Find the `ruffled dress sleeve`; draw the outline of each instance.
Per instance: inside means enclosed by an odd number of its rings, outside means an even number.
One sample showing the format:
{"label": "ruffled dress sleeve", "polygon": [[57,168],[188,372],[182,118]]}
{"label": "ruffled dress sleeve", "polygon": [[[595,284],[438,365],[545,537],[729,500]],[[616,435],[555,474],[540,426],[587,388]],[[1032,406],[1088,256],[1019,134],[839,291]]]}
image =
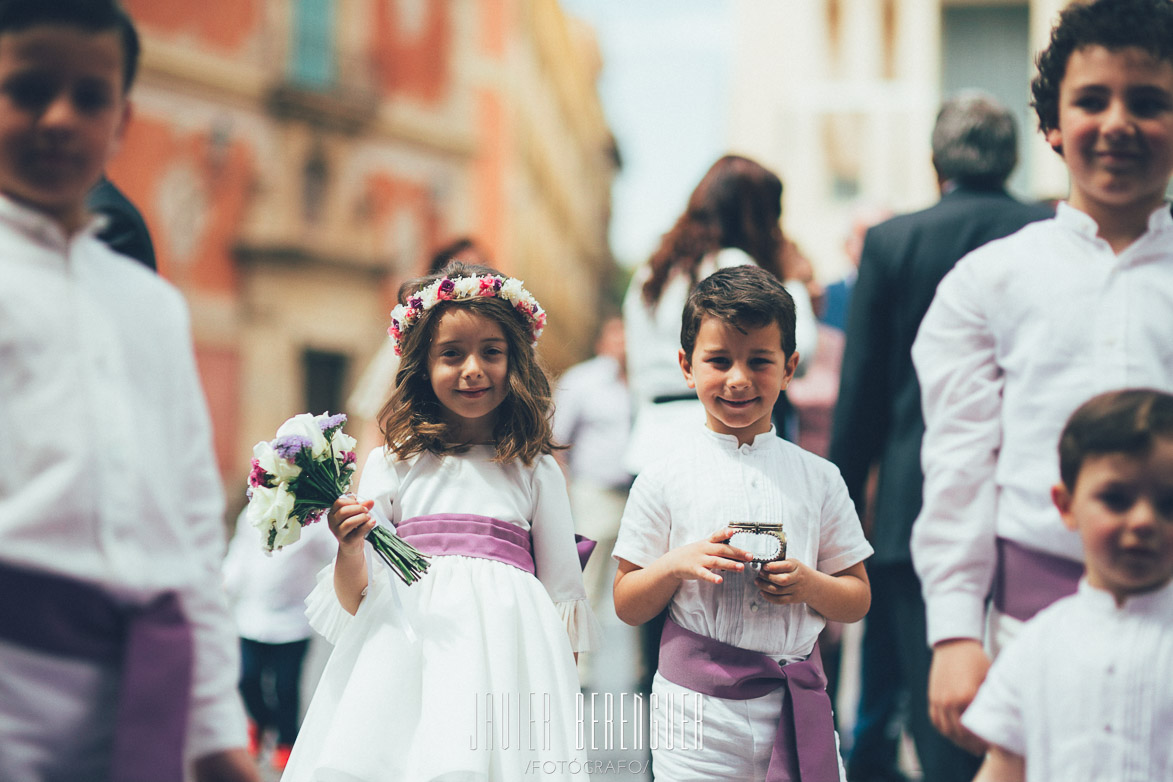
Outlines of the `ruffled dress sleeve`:
{"label": "ruffled dress sleeve", "polygon": [[[334,559],[316,575],[316,585],[305,601],[307,618],[312,628],[335,646],[343,633],[356,618],[342,607],[334,590]],[[393,519],[393,500],[398,490],[398,476],[385,457],[384,448],[377,448],[370,454],[362,471],[362,477],[356,493],[360,498],[374,500],[376,507],[386,519]],[[365,546],[365,554],[368,582],[359,611],[372,604],[378,602],[383,592],[391,588],[386,579],[375,577],[380,571],[373,548],[369,544]]]}
{"label": "ruffled dress sleeve", "polygon": [[582,577],[582,571],[574,537],[574,528],[564,475],[551,455],[545,455],[536,463],[533,477],[534,509],[531,532],[537,577],[549,594],[568,634],[573,652],[580,652],[601,648],[602,631],[587,598]]}

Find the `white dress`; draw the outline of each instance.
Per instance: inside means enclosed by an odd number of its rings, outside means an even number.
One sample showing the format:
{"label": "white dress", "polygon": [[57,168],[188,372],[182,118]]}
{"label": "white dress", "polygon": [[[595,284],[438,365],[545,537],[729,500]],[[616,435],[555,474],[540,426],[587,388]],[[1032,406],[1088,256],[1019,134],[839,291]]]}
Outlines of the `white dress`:
{"label": "white dress", "polygon": [[283,780],[293,782],[514,782],[536,774],[544,780],[586,780],[586,754],[578,735],[576,713],[579,685],[572,652],[589,650],[600,634],[583,589],[564,477],[550,455],[531,465],[494,463],[490,446],[475,446],[466,454],[441,458],[428,453],[403,461],[390,461],[379,448],[368,459],[358,491],[393,522],[440,513],[487,515],[531,532],[537,577],[500,561],[455,555],[433,557],[427,575],[406,588],[368,547],[369,588],[355,616],[345,613],[333,595],[333,567],[326,567],[307,603],[311,624],[335,645],[310,705]]}

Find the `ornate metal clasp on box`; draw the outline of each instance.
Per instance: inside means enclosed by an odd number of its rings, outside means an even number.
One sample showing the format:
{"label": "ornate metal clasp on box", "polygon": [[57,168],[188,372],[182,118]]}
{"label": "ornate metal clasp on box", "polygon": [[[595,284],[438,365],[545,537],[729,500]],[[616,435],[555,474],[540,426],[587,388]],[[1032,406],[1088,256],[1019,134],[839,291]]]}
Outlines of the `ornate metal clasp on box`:
{"label": "ornate metal clasp on box", "polygon": [[787,554],[787,541],[782,523],[772,524],[754,522],[736,521],[727,524],[735,532],[728,541],[730,545],[748,552],[752,555],[755,564],[785,559]]}

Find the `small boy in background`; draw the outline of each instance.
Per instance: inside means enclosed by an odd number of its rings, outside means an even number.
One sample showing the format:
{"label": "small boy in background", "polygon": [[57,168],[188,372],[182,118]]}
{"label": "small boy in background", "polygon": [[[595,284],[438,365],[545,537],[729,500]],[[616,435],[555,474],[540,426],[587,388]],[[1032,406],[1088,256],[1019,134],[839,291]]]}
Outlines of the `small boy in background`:
{"label": "small boy in background", "polygon": [[183,301],[177,290],[131,259],[111,251],[96,236],[102,222],[93,220],[84,202],[118,144],[130,115],[128,96],[140,47],[132,22],[113,0],[0,0],[0,406],[0,441],[7,455],[0,477],[0,778],[7,782],[74,780],[249,782],[258,775],[245,750],[245,717],[236,686],[239,661],[236,639],[220,588],[219,567],[224,544],[223,499]]}
{"label": "small boy in background", "polygon": [[1128,390],[1098,395],[1076,410],[1063,432],[1059,444],[1060,481],[1051,492],[1065,526],[1080,535],[1087,573],[1075,595],[1060,600],[1030,620],[996,660],[962,723],[992,746],[976,782],[1042,782],[1046,780],[1136,782],[1173,779],[1173,571],[1173,395],[1151,390]]}
{"label": "small boy in background", "polygon": [[929,642],[933,649],[929,683],[929,713],[938,730],[977,755],[986,749],[959,721],[998,651],[1024,621],[1059,598],[1074,592],[1082,572],[1080,538],[1065,528],[1045,488],[1058,482],[1051,448],[1071,412],[1096,393],[1133,386],[1173,391],[1173,216],[1165,196],[1173,168],[1173,3],[1168,0],[1099,0],[1066,6],[1040,58],[1032,91],[1041,131],[1070,171],[1070,194],[1053,219],[1036,222],[963,258],[941,282],[912,348],[926,426],[922,449],[925,499],[912,531],[912,560],[923,585]]}
{"label": "small boy in background", "polygon": [[[779,778],[829,780],[844,778],[816,640],[827,620],[855,622],[867,612],[870,596],[863,560],[872,553],[840,474],[831,463],[776,436],[770,419],[775,401],[793,377],[797,363],[794,302],[778,279],[759,267],[749,265],[719,270],[695,286],[684,309],[679,360],[689,387],[695,388],[705,411],[705,428],[697,427],[688,445],[646,468],[633,484],[614,551],[618,566],[613,595],[617,615],[630,625],[644,624],[668,608],[650,709],[659,736],[651,741],[654,775],[677,782]],[[749,552],[729,545],[734,520],[784,525],[786,558],[751,568]],[[703,748],[677,734],[685,724],[703,731]]]}

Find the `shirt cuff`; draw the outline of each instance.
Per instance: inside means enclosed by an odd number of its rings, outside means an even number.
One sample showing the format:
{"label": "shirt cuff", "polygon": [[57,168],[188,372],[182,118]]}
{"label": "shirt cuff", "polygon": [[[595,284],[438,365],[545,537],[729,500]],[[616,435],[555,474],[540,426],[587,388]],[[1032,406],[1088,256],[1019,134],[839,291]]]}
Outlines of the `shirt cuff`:
{"label": "shirt cuff", "polygon": [[336,645],[340,636],[354,618],[351,614],[342,607],[335,593],[333,580],[334,562],[330,563],[317,574],[317,584],[305,600],[306,608],[306,615],[311,627],[333,645]]}
{"label": "shirt cuff", "polygon": [[982,700],[976,699],[962,715],[961,721],[964,727],[988,743],[995,745],[1015,754],[1024,755],[1026,750],[1024,736],[1020,726],[1014,726],[1006,719],[1000,717],[998,711]]}
{"label": "shirt cuff", "polygon": [[568,634],[573,652],[583,652],[600,649],[602,640],[602,629],[586,597],[574,600],[555,602],[555,607]]}
{"label": "shirt cuff", "polygon": [[931,647],[945,640],[965,638],[979,641],[983,640],[986,613],[984,597],[956,593],[931,597],[926,600],[926,610],[928,643]]}

